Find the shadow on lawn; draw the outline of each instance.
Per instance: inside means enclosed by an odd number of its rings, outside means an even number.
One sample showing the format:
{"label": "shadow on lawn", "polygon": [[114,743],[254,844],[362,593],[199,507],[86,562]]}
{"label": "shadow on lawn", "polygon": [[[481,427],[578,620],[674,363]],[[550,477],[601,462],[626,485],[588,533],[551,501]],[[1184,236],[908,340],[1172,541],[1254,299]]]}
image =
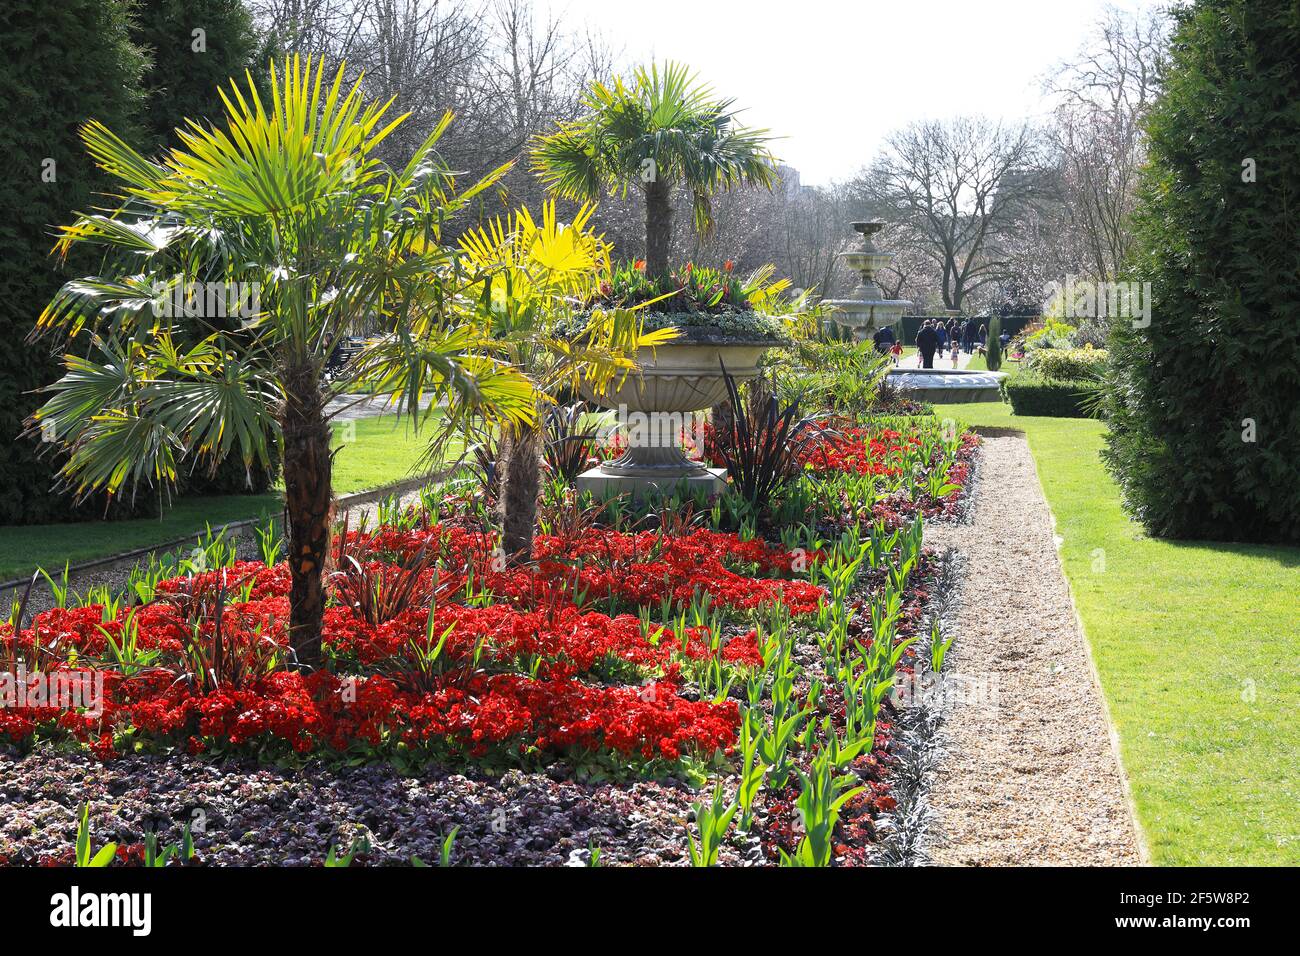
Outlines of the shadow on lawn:
{"label": "shadow on lawn", "polygon": [[1181,540],[1162,538],[1156,540],[1175,548],[1234,555],[1271,561],[1282,567],[1289,568],[1300,568],[1300,547],[1281,544],[1255,544],[1240,542],[1221,542],[1205,540]]}

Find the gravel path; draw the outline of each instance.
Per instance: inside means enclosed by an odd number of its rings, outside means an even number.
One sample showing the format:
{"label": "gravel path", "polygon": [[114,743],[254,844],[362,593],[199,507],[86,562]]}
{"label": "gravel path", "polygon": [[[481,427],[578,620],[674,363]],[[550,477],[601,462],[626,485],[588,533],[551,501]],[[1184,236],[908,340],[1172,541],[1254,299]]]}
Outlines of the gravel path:
{"label": "gravel path", "polygon": [[946,630],[956,638],[944,672],[958,682],[946,716],[943,748],[928,801],[933,809],[931,844],[924,849],[932,863],[948,865],[1138,865],[1143,859],[1104,707],[1055,547],[1053,524],[1027,444],[1022,437],[985,438],[971,524],[926,527],[926,543],[939,549],[956,548],[967,568],[955,619]]}

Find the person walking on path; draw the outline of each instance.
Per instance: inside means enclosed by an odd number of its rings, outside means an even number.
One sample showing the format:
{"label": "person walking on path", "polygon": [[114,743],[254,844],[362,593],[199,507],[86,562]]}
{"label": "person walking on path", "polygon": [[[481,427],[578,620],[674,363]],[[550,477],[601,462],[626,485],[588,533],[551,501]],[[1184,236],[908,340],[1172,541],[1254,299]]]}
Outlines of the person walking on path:
{"label": "person walking on path", "polygon": [[938,341],[937,354],[941,356],[945,353],[948,337],[948,331],[943,322],[937,322],[935,326],[935,330],[938,337]]}
{"label": "person walking on path", "polygon": [[917,335],[916,344],[922,360],[921,368],[934,369],[934,358],[939,342],[938,335],[931,320],[926,320]]}
{"label": "person walking on path", "polygon": [[895,337],[892,327],[888,326],[883,326],[873,334],[873,341],[878,354],[885,355],[890,353],[895,342]]}
{"label": "person walking on path", "polygon": [[965,324],[963,331],[963,348],[969,354],[973,352],[975,340],[978,330],[978,325],[974,317],[970,317]]}

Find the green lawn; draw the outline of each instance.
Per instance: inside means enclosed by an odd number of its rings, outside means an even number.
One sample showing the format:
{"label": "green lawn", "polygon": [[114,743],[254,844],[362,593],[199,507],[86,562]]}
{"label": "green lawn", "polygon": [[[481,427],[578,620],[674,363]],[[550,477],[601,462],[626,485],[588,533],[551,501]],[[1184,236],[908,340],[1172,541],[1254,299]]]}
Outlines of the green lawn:
{"label": "green lawn", "polygon": [[[164,543],[204,529],[207,524],[218,527],[226,523],[268,514],[279,514],[282,508],[280,492],[263,495],[242,495],[181,499],[165,510],[161,518],[30,526],[0,527],[0,581],[31,573],[37,566],[61,570],[66,560],[75,563],[129,550]],[[354,435],[345,423],[335,427],[335,445],[339,449],[335,459],[334,486],[336,493],[343,494],[387,485],[412,475],[424,449],[428,432],[422,429],[420,436],[414,435],[407,419],[388,416],[356,420]]]}
{"label": "green lawn", "polygon": [[1025,431],[1062,541],[1062,559],[1098,668],[1153,862],[1168,865],[1294,865],[1300,861],[1300,672],[1295,663],[1300,654],[1300,548],[1151,540],[1121,512],[1118,492],[1097,455],[1103,444],[1103,424],[1089,420],[1014,417],[1006,404],[938,405],[936,414],[976,425],[1011,427]]}
{"label": "green lawn", "polygon": [[[972,355],[967,366],[968,370],[977,371],[987,371],[986,357],[977,353]],[[1020,362],[1010,360],[1004,356],[1000,371],[1013,375],[1018,373],[1022,367]]]}
{"label": "green lawn", "polygon": [[333,478],[335,493],[342,494],[370,489],[402,480],[417,473],[417,467],[426,448],[434,423],[425,424],[418,435],[413,431],[409,419],[387,415],[382,417],[360,419],[355,422],[355,440],[349,442],[346,423],[335,427],[335,444],[339,451],[336,456]]}

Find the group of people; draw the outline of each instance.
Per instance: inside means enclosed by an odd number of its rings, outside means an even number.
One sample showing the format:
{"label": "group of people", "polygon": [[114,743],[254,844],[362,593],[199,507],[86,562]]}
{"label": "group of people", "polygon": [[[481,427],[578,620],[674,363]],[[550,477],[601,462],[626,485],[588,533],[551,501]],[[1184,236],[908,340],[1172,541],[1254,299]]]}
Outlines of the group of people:
{"label": "group of people", "polygon": [[[969,354],[984,353],[988,337],[988,325],[971,316],[964,323],[955,317],[946,321],[939,319],[925,319],[917,333],[916,344],[923,368],[934,368],[935,357],[950,356],[953,368],[958,368],[960,353],[964,351]],[[874,332],[873,339],[876,350],[881,354],[892,354],[897,365],[903,351],[903,347],[892,326],[884,326]],[[1011,337],[1004,332],[1000,338],[1004,350]]]}
{"label": "group of people", "polygon": [[916,341],[922,368],[933,368],[936,355],[950,354],[953,369],[958,367],[960,349],[970,353],[978,346],[982,348],[987,338],[987,325],[982,325],[972,316],[964,325],[954,318],[946,322],[935,319],[925,319],[917,334]]}

